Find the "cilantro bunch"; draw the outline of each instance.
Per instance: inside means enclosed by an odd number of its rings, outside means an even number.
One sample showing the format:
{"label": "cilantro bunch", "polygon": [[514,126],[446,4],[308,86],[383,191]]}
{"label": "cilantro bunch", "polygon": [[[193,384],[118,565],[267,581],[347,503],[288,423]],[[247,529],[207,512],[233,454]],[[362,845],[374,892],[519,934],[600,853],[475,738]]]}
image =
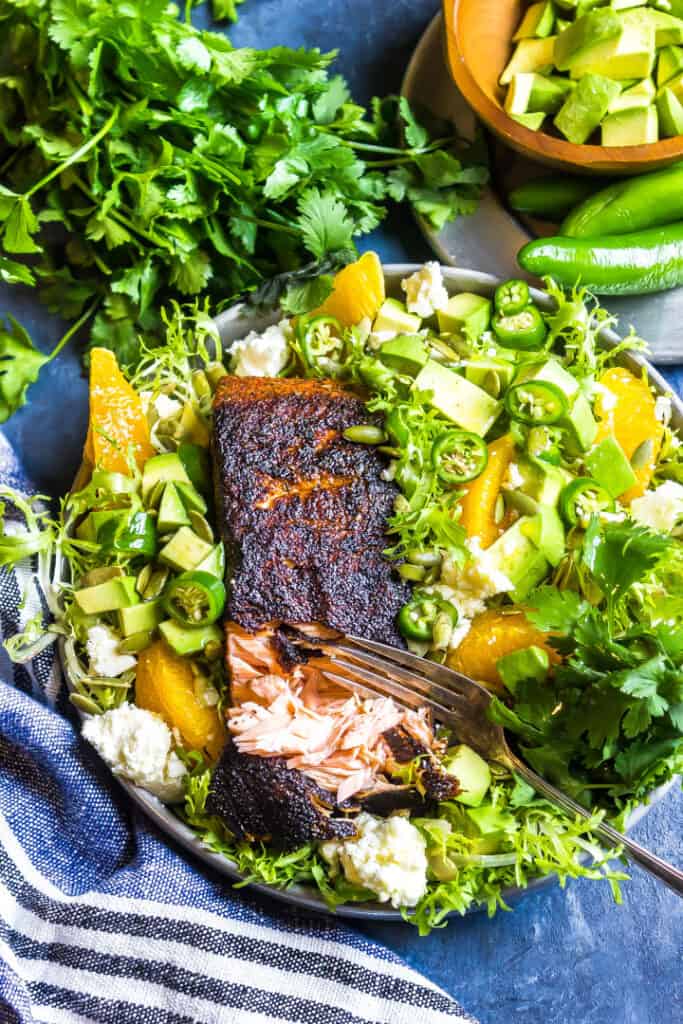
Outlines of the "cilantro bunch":
{"label": "cilantro bunch", "polygon": [[[594,517],[576,557],[575,576],[580,582],[579,590],[541,587],[528,597],[528,617],[537,627],[552,634],[551,642],[564,658],[551,679],[522,680],[514,688],[512,708],[494,698],[492,717],[517,737],[523,757],[539,772],[587,806],[599,805],[622,817],[656,787],[683,769],[683,621],[671,613],[667,592],[672,565],[680,560],[680,545],[676,540],[651,532],[630,520],[604,524]],[[653,594],[661,593],[659,608]]]}
{"label": "cilantro bunch", "polygon": [[[387,201],[409,199],[433,226],[473,209],[488,171],[479,163],[464,163],[451,127],[437,126],[440,137],[433,138],[402,99],[375,100],[369,113],[351,101],[344,79],[327,73],[335,55],[312,50],[233,48],[225,35],[193,28],[166,0],[0,0],[0,278],[8,283],[37,285],[50,310],[70,320],[91,316],[90,342],[112,348],[124,366],[137,361],[139,334],[156,329],[159,307],[170,299],[202,295],[218,306],[276,276],[323,260],[327,273],[351,258],[354,238],[374,229],[385,214]],[[35,379],[39,366],[23,377],[15,342],[0,338],[13,369],[11,394],[0,384],[0,419],[22,404],[26,385]],[[234,14],[230,4],[220,5],[222,14]]]}

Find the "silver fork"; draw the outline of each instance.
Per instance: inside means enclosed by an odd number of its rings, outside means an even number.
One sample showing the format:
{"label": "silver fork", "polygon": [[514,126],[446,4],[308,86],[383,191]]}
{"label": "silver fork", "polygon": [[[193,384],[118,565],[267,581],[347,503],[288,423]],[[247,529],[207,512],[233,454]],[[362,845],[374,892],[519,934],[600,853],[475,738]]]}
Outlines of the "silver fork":
{"label": "silver fork", "polygon": [[[324,663],[321,667],[328,678],[362,692],[366,696],[391,696],[404,705],[412,708],[429,707],[436,720],[452,728],[458,740],[474,749],[489,762],[497,762],[523,779],[537,792],[569,815],[590,818],[592,813],[537,774],[515,755],[508,745],[502,728],[489,721],[486,711],[491,699],[489,692],[471,679],[453,670],[407,652],[376,642],[349,635],[324,638],[300,634],[293,642],[311,655],[323,655]],[[650,852],[603,821],[592,830],[610,846],[623,848],[628,857],[683,897],[683,872]]]}

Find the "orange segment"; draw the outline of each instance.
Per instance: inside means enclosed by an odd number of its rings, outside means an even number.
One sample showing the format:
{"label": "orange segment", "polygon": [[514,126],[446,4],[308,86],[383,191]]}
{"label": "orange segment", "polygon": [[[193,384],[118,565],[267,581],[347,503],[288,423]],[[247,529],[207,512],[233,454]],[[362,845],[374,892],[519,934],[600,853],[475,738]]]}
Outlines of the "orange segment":
{"label": "orange segment", "polygon": [[448,657],[447,662],[450,667],[494,689],[500,689],[503,685],[496,667],[497,661],[504,655],[534,645],[547,650],[551,663],[556,664],[561,660],[559,655],[548,643],[548,636],[530,623],[523,611],[488,610],[475,617],[469,631],[460,644]]}
{"label": "orange segment", "polygon": [[655,399],[646,381],[633,375],[629,370],[619,367],[613,367],[604,372],[598,382],[613,395],[613,400],[599,393],[595,408],[599,420],[597,442],[613,434],[627,457],[631,459],[636,450],[647,440],[652,440],[652,453],[643,466],[634,470],[639,482],[619,497],[622,503],[628,505],[632,500],[645,492],[654,474],[663,436],[663,426],[655,416]]}
{"label": "orange segment", "polygon": [[515,446],[512,436],[507,434],[488,445],[489,456],[487,466],[483,473],[470,484],[460,503],[461,513],[460,523],[470,538],[478,538],[482,547],[487,548],[494,542],[502,531],[500,527],[495,521],[495,508],[502,483],[515,451]]}
{"label": "orange segment", "polygon": [[366,317],[374,318],[385,298],[384,278],[379,258],[375,252],[365,252],[359,260],[347,266],[335,275],[333,291],[315,313],[333,316],[344,326],[353,326]]}
{"label": "orange segment", "polygon": [[226,741],[225,726],[215,707],[209,707],[199,701],[195,692],[195,680],[190,661],[176,654],[163,640],[158,640],[139,654],[136,673],[136,702],[139,706],[160,714],[171,728],[177,728],[185,744],[192,749],[206,749],[214,759],[218,757]]}
{"label": "orange segment", "polygon": [[90,377],[90,420],[84,452],[85,459],[92,465],[96,465],[106,470],[128,474],[127,455],[131,445],[139,467],[155,453],[149,438],[149,428],[140,397],[124,377],[113,353],[109,349],[95,348],[91,352]]}

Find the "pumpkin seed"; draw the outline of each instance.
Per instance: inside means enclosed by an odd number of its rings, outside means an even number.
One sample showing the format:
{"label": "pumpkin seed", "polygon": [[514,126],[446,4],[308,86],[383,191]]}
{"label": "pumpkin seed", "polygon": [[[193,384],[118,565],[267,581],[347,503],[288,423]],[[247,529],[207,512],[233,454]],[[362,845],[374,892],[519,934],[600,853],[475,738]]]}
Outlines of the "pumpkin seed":
{"label": "pumpkin seed", "polygon": [[141,631],[131,635],[120,642],[118,646],[118,652],[122,654],[135,654],[148,647],[152,639],[152,631]]}
{"label": "pumpkin seed", "polygon": [[212,528],[204,516],[195,510],[189,510],[189,516],[190,522],[193,530],[200,538],[210,544],[214,544],[214,536]]}
{"label": "pumpkin seed", "polygon": [[165,488],[166,484],[164,480],[158,480],[151,490],[147,498],[147,507],[150,509],[155,509],[159,506],[163,492]]}
{"label": "pumpkin seed", "polygon": [[98,688],[129,689],[133,678],[127,673],[118,678],[98,677],[88,677],[87,684],[89,688]]}
{"label": "pumpkin seed", "polygon": [[412,548],[407,551],[406,555],[407,561],[414,565],[430,567],[440,565],[442,559],[441,554],[438,549]]}
{"label": "pumpkin seed", "polygon": [[87,714],[98,715],[102,713],[102,710],[96,702],[89,697],[79,693],[71,693],[69,696],[69,702],[79,710]]}
{"label": "pumpkin seed", "polygon": [[170,572],[168,568],[164,567],[160,567],[154,570],[147,585],[144,590],[143,595],[145,599],[150,600],[154,599],[160,596],[166,585]]}
{"label": "pumpkin seed", "polygon": [[424,580],[426,573],[426,569],[424,566],[414,565],[407,562],[402,564],[398,568],[398,574],[404,579],[413,582],[421,582]]}
{"label": "pumpkin seed", "polygon": [[136,581],[135,588],[138,594],[143,595],[146,588],[150,581],[153,570],[153,563],[147,563],[138,574]]}
{"label": "pumpkin seed", "polygon": [[494,509],[494,523],[499,524],[502,520],[505,513],[505,502],[502,494],[498,494]]}
{"label": "pumpkin seed", "polygon": [[654,453],[654,443],[652,438],[647,438],[637,447],[632,456],[630,462],[633,469],[638,470],[645,468],[652,460]]}
{"label": "pumpkin seed", "polygon": [[120,566],[104,566],[95,568],[84,574],[80,581],[79,587],[86,587],[95,586],[115,578],[119,578],[125,575],[124,569]]}
{"label": "pumpkin seed", "polygon": [[206,373],[202,370],[195,370],[192,374],[192,383],[195,393],[199,399],[211,397],[211,387]]}
{"label": "pumpkin seed", "polygon": [[384,443],[388,438],[382,429],[372,424],[360,424],[349,427],[342,432],[345,439],[351,442],[363,444],[376,445]]}

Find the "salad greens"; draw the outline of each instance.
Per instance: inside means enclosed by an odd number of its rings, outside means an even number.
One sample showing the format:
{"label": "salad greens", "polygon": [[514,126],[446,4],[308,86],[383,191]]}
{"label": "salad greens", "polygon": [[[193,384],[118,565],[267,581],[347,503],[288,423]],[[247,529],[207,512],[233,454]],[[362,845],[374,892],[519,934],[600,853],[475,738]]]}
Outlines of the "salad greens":
{"label": "salad greens", "polygon": [[[334,270],[353,256],[353,239],[372,230],[385,215],[387,202],[408,200],[435,226],[474,209],[487,173],[480,153],[464,154],[450,126],[422,124],[404,99],[374,100],[369,113],[352,101],[343,78],[328,71],[335,55],[312,50],[233,48],[225,35],[196,29],[164,0],[116,4],[108,0],[0,0],[2,87],[0,91],[0,278],[7,283],[36,285],[49,310],[69,320],[89,320],[89,344],[113,348],[121,365],[134,365],[140,356],[139,339],[160,327],[157,309],[171,298],[209,296],[214,306],[252,289],[282,271],[297,271],[313,259]],[[0,378],[0,418],[5,419],[24,403],[26,386],[35,380],[43,360],[24,334],[12,344],[4,333],[1,343],[13,361],[11,375]],[[306,291],[320,301],[330,279],[320,279]],[[213,4],[218,17],[234,17],[233,2]],[[72,336],[75,324],[54,352]]]}

